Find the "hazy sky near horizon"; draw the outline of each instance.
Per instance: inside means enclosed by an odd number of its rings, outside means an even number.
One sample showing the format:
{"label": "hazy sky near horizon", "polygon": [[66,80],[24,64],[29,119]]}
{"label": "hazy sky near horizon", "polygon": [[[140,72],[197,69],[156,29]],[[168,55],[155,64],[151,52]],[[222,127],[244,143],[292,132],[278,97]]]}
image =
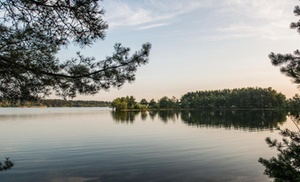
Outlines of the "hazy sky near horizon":
{"label": "hazy sky near horizon", "polygon": [[[280,73],[279,68],[272,65],[268,57],[270,52],[281,53],[291,53],[299,48],[300,35],[297,31],[289,28],[291,22],[298,21],[299,17],[295,16],[293,12],[295,6],[300,4],[299,0],[171,0],[104,0],[102,4],[106,12],[104,19],[108,22],[109,26],[105,40],[96,43],[82,51],[87,56],[93,56],[97,59],[103,59],[112,53],[114,44],[118,43],[130,47],[133,52],[140,49],[142,44],[148,42],[152,44],[149,63],[139,68],[136,74],[136,80],[131,84],[126,83],[121,89],[111,88],[109,92],[103,91],[93,96],[79,96],[74,99],[93,100],[105,100],[110,101],[117,97],[132,95],[136,97],[138,101],[143,98],[150,100],[151,98],[158,99],[164,96],[180,98],[184,93],[200,90],[231,89],[245,87],[270,87],[290,97],[299,92],[296,85],[291,83],[289,78]],[[69,48],[70,53],[75,55],[73,49]]]}

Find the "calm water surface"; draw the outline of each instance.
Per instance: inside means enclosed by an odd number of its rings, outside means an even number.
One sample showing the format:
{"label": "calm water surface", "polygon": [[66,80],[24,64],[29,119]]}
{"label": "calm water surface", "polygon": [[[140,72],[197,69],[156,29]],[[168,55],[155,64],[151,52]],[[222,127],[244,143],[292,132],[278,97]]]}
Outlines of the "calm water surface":
{"label": "calm water surface", "polygon": [[5,172],[0,172],[0,182],[31,182],[35,181],[42,182],[65,182],[73,181],[77,182],[136,181],[226,181],[257,182],[271,181],[263,173],[264,167],[257,161],[259,157],[270,158],[276,154],[276,150],[268,148],[264,140],[268,136],[274,138],[279,138],[278,132],[274,130],[277,126],[286,127],[293,127],[286,113],[237,111],[233,112],[203,112],[199,111],[178,113],[169,111],[161,112],[147,112],[143,113],[133,112],[117,113],[105,108],[0,108],[0,161],[4,161],[6,156],[16,163],[13,168]]}

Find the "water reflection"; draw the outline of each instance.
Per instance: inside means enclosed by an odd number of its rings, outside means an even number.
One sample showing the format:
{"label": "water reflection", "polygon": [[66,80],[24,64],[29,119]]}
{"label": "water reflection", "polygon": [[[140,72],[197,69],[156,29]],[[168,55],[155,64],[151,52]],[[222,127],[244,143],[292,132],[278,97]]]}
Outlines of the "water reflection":
{"label": "water reflection", "polygon": [[112,117],[115,121],[119,123],[119,122],[122,123],[133,123],[136,118],[137,114],[138,116],[140,112],[134,111],[131,112],[115,111],[110,112],[112,113]]}
{"label": "water reflection", "polygon": [[161,118],[159,119],[166,123],[170,121],[174,122],[175,121],[178,119],[179,119],[180,115],[180,112],[179,111],[171,110],[167,111],[169,110],[165,111],[161,111],[157,113],[159,118]]}
{"label": "water reflection", "polygon": [[[264,167],[256,161],[260,157],[267,158],[276,154],[265,145],[264,139],[268,136],[275,138],[278,134],[263,128],[274,128],[286,120],[286,113],[265,111],[253,112],[237,111],[233,112],[191,111],[167,111],[123,112],[88,110],[78,112],[77,108],[63,112],[50,108],[43,110],[24,110],[22,115],[18,113],[18,117],[11,116],[3,120],[0,113],[1,139],[6,142],[0,142],[1,154],[10,157],[16,164],[12,169],[6,172],[0,172],[0,181],[22,182],[41,181],[141,181],[249,181],[270,181],[263,174]],[[234,129],[255,130],[265,130],[262,132],[242,132]],[[213,128],[225,127],[229,130],[217,130]],[[3,167],[5,158],[0,159]]]}
{"label": "water reflection", "polygon": [[124,123],[132,123],[140,117],[143,121],[149,116],[153,121],[157,117],[163,122],[174,122],[179,119],[180,119],[186,124],[191,126],[202,127],[216,128],[237,129],[253,131],[267,129],[271,130],[278,127],[278,125],[283,123],[286,121],[287,111],[223,111],[179,111],[170,110],[166,111],[161,111],[127,112],[123,112],[111,111],[113,119],[117,122]]}
{"label": "water reflection", "polygon": [[286,121],[286,117],[287,113],[283,111],[213,111],[209,112],[201,111],[193,111],[189,112],[182,112],[181,118],[186,124],[193,125],[201,127],[220,127],[228,129],[232,128],[237,129],[244,129],[252,131],[252,130],[269,129],[271,130],[279,126],[277,124],[281,124]]}

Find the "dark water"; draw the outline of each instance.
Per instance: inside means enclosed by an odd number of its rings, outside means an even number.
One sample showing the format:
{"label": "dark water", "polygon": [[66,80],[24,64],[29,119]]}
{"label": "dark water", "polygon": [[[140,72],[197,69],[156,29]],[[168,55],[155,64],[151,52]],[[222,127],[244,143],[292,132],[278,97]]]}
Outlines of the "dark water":
{"label": "dark water", "polygon": [[278,132],[273,129],[279,126],[284,127],[292,127],[292,124],[286,114],[281,112],[260,111],[210,112],[197,111],[174,112],[170,111],[158,112],[128,112],[118,113],[102,108],[42,108],[38,109],[2,108],[0,112],[0,161],[4,161],[6,156],[16,163],[13,168],[4,172],[0,172],[0,182],[7,182],[30,182],[34,181],[43,182],[71,182],[142,181],[230,181],[250,182],[255,181],[263,182],[271,181],[263,173],[264,167],[257,161],[259,157],[269,158],[275,155],[276,151],[269,148],[264,141],[266,137],[279,138]]}

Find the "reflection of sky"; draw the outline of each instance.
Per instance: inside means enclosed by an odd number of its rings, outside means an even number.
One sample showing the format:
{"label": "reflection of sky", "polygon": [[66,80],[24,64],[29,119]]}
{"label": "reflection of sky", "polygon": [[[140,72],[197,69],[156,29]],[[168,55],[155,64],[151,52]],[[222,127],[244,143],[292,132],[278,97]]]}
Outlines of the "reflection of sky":
{"label": "reflection of sky", "polygon": [[61,112],[32,114],[22,115],[25,117],[12,117],[0,121],[0,137],[4,142],[0,143],[1,152],[0,157],[8,156],[16,162],[16,166],[12,170],[0,177],[5,179],[13,175],[17,181],[24,172],[29,173],[28,180],[32,176],[36,176],[36,179],[47,178],[59,178],[76,176],[83,177],[95,177],[112,181],[126,177],[130,179],[162,179],[173,181],[177,179],[201,179],[210,178],[216,180],[231,181],[235,179],[261,181],[269,181],[262,174],[264,169],[257,161],[259,157],[269,158],[276,153],[267,147],[264,140],[266,136],[277,137],[277,132],[272,132],[265,130],[258,132],[249,132],[242,130],[233,130],[205,128],[199,128],[187,125],[179,119],[165,123],[157,118],[153,120],[149,117],[143,121],[139,114],[133,123],[117,123],[112,118],[110,112],[98,110],[86,111],[78,112]]}
{"label": "reflection of sky", "polygon": [[[294,122],[293,122],[291,117],[288,117],[288,118],[287,122],[286,122],[279,126],[282,130],[283,129],[287,128],[291,130],[292,131],[298,131],[298,129]],[[300,125],[300,122],[298,122],[298,127],[299,125],[300,127],[299,123]]]}

